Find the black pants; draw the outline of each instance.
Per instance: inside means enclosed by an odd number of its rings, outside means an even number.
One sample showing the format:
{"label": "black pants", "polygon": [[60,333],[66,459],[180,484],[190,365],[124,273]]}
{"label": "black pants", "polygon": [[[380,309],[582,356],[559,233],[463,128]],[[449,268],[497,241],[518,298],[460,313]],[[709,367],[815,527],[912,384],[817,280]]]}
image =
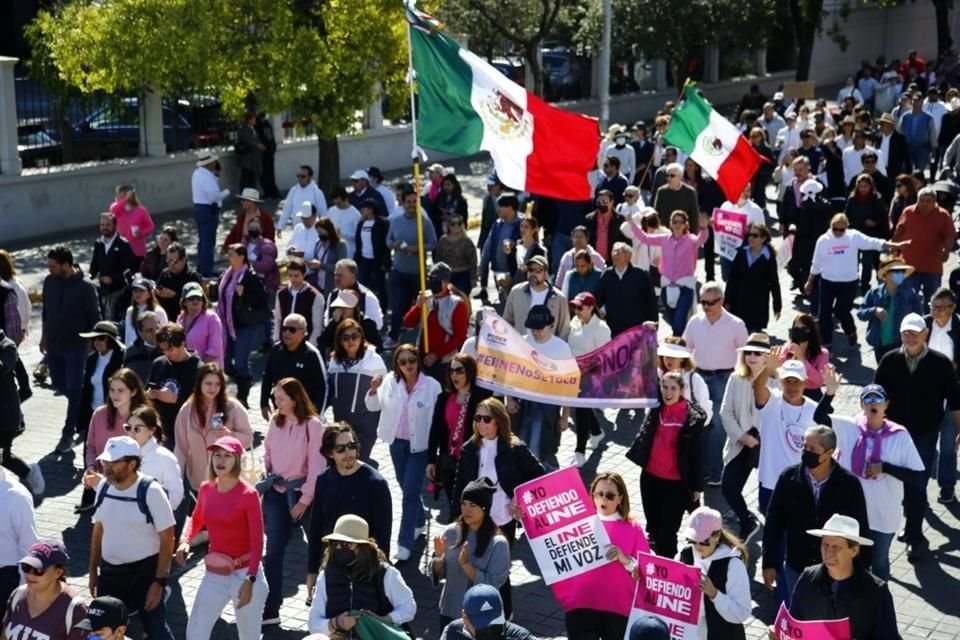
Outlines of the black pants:
{"label": "black pants", "polygon": [[17,565],[0,567],[0,597],[5,607],[13,591],[19,586],[20,574]]}
{"label": "black pants", "polygon": [[279,190],[276,184],[275,177],[275,153],[264,152],[261,156],[262,170],[260,180],[263,192],[262,196],[272,199],[280,197]]}
{"label": "black pants", "polygon": [[565,613],[565,623],[568,640],[621,640],[625,637],[628,618],[612,612],[600,611],[588,609],[577,609]]}
{"label": "black pants", "polygon": [[703,248],[705,274],[707,281],[715,281],[715,257],[714,234],[713,227],[708,227],[708,239]]}
{"label": "black pants", "polygon": [[659,478],[643,470],[640,483],[642,507],[647,520],[647,538],[657,554],[664,557],[675,558],[677,551],[677,537],[683,514],[691,499],[690,493],[682,481]]}
{"label": "black pants", "polygon": [[[512,614],[512,588],[509,573],[506,580],[499,590],[503,604],[504,615],[508,620]],[[516,521],[512,520],[510,522],[500,527],[501,532],[506,538],[512,555],[512,548],[515,541],[517,525]]]}
{"label": "black pants", "polygon": [[585,453],[587,441],[591,435],[598,435],[602,433],[596,416],[593,409],[579,407],[574,409],[577,439],[575,451],[579,453]]}
{"label": "black pants", "polygon": [[22,359],[18,358],[15,370],[15,376],[20,398],[22,399],[25,394],[31,394],[31,389],[30,378],[23,363]]}
{"label": "black pants", "polygon": [[245,188],[258,188],[258,178],[257,174],[254,170],[241,168],[240,172],[239,187],[239,191],[241,191]]}
{"label": "black pants", "polygon": [[15,434],[12,432],[5,432],[0,435],[0,464],[7,469],[18,476],[21,481],[25,480],[30,471],[29,465],[12,452],[12,444]]}

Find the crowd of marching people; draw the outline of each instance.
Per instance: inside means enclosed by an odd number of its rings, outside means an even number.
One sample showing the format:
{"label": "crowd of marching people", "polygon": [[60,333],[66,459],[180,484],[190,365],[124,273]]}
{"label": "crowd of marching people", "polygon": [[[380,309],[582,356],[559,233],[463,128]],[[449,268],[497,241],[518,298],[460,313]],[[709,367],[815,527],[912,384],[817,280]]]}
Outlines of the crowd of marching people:
{"label": "crowd of marching people", "polygon": [[[9,252],[0,250],[0,602],[7,603],[0,637],[124,639],[131,615],[151,640],[173,639],[165,605],[180,565],[201,553],[205,569],[189,613],[186,640],[207,640],[228,602],[233,604],[238,638],[252,640],[281,619],[284,595],[305,583],[310,611],[305,631],[335,638],[373,638],[378,624],[408,632],[416,615],[436,617],[446,638],[531,638],[512,618],[524,608],[513,596],[509,570],[520,535],[516,487],[555,470],[595,462],[600,471],[583,480],[612,544],[603,551],[611,564],[588,574],[590,606],[555,584],[554,592],[572,640],[670,637],[662,621],[644,617],[627,630],[640,551],[676,559],[701,570],[699,638],[742,638],[752,611],[750,566],[797,620],[850,619],[851,638],[899,638],[888,582],[894,545],[905,545],[910,562],[932,562],[923,529],[929,479],[937,478],[941,504],[955,501],[960,349],[960,273],[942,270],[955,245],[953,173],[960,154],[960,87],[949,66],[929,65],[913,52],[902,62],[866,64],[840,92],[836,106],[750,91],[735,118],[756,151],[769,160],[734,201],[692,160],[664,141],[672,103],[649,124],[612,125],[601,145],[591,201],[571,202],[512,192],[491,174],[481,210],[470,212],[457,175],[432,164],[421,192],[406,181],[389,187],[375,166],[351,174],[352,189],[323,194],[304,164],[278,212],[269,211],[249,174],[240,192],[237,219],[220,246],[216,241],[224,198],[216,153],[203,153],[191,178],[198,246],[186,247],[173,226],[156,226],[133,186],[118,186],[115,200],[100,217],[90,265],[80,265],[66,245],[49,250],[42,294],[37,383],[45,381],[67,402],[56,456],[82,455],[82,495],[74,511],[91,521],[87,599],[65,582],[71,550],[58,540],[38,539],[32,505],[46,493],[42,470],[15,454],[15,437],[29,427],[20,408],[33,394],[23,361],[32,305]],[[586,355],[636,327],[657,331],[658,407],[634,413],[636,434],[624,457],[641,468],[639,487],[609,470],[600,411],[495,395],[478,383],[478,337],[484,313],[496,313],[548,359]],[[863,343],[873,352],[872,380],[859,391],[860,411],[842,416],[832,406],[843,380],[838,359]],[[439,595],[439,610],[425,615],[400,571],[420,550]],[[718,209],[747,215],[741,244],[731,254],[720,251],[712,213]],[[297,579],[284,570],[284,554],[294,536],[307,540],[307,568]],[[443,526],[424,546],[430,492],[440,501]],[[562,433],[576,431],[573,458],[558,460]],[[756,505],[747,503],[743,489],[755,468],[760,489]],[[373,458],[377,441],[387,446],[396,490],[387,485],[387,460]],[[788,335],[772,335],[771,320],[792,317]],[[467,234],[469,219],[479,219],[479,239]]]}

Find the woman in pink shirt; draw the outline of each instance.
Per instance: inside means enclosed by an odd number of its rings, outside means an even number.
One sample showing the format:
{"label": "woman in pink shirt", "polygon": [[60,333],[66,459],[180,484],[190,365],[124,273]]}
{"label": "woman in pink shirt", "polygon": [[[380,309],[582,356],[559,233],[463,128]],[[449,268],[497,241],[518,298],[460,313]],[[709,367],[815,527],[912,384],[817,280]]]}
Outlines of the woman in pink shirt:
{"label": "woman in pink shirt", "polygon": [[590,490],[597,513],[606,531],[611,544],[602,550],[607,558],[616,561],[580,576],[579,581],[561,581],[553,585],[554,595],[565,611],[565,625],[568,638],[596,638],[600,640],[622,640],[625,635],[635,587],[632,571],[636,565],[637,552],[651,553],[641,522],[632,517],[626,483],[618,473],[600,472],[593,480]]}
{"label": "woman in pink shirt", "polygon": [[280,380],[274,388],[273,393],[276,410],[270,422],[265,441],[264,465],[268,476],[256,486],[263,496],[263,510],[266,533],[266,553],[264,557],[264,569],[269,587],[269,592],[264,610],[263,625],[280,624],[279,610],[283,599],[283,557],[293,527],[306,527],[310,520],[308,511],[312,503],[317,476],[326,469],[326,460],[320,453],[323,429],[318,412],[300,382],[296,378],[288,377]]}
{"label": "woman in pink shirt", "polygon": [[180,467],[185,473],[191,488],[196,492],[207,476],[207,447],[223,436],[234,436],[246,447],[251,447],[253,440],[253,433],[247,412],[236,399],[227,396],[225,375],[222,368],[213,363],[205,363],[198,368],[193,392],[178,412],[175,424],[174,452]]}
{"label": "woman in pink shirt", "polygon": [[686,326],[688,315],[693,304],[696,282],[695,273],[698,251],[709,238],[710,219],[702,213],[699,218],[700,230],[696,235],[689,232],[689,220],[686,212],[677,209],[670,216],[670,234],[651,234],[645,231],[631,219],[630,224],[636,239],[642,243],[660,247],[662,252],[660,267],[661,283],[661,295],[665,310],[665,315],[672,328],[674,336],[681,336]]}
{"label": "woman in pink shirt", "polygon": [[804,395],[818,402],[822,396],[823,374],[829,362],[830,354],[822,345],[821,337],[817,321],[809,313],[799,313],[795,318],[789,333],[789,341],[780,348],[779,355],[780,364],[789,359],[797,359],[805,364],[807,378],[805,384]]}
{"label": "woman in pink shirt", "polygon": [[184,287],[181,294],[181,312],[176,320],[184,329],[186,336],[186,345],[189,350],[197,354],[204,363],[214,363],[222,367],[224,363],[224,344],[222,323],[219,316],[213,311],[209,309],[208,301],[203,288],[199,283],[187,283]]}
{"label": "woman in pink shirt", "polygon": [[100,464],[96,458],[104,451],[108,438],[125,435],[123,427],[131,413],[136,409],[145,405],[152,406],[146,395],[139,377],[131,369],[121,368],[109,378],[109,396],[104,405],[96,409],[91,417],[84,446],[85,476],[84,481],[85,487],[80,504],[75,507],[75,513],[86,512],[93,508],[96,487],[99,477],[86,481],[90,471],[96,472],[100,471]]}
{"label": "woman in pink shirt", "polygon": [[201,486],[192,516],[184,531],[176,556],[178,564],[183,565],[190,550],[190,541],[205,527],[209,535],[209,549],[204,559],[206,570],[196,593],[186,632],[186,640],[208,640],[219,617],[228,602],[234,603],[238,640],[260,640],[263,604],[267,596],[267,584],[260,566],[263,549],[263,520],[257,491],[240,477],[244,445],[235,438],[225,435],[206,449],[211,452],[207,482]]}
{"label": "woman in pink shirt", "polygon": [[116,218],[118,234],[129,242],[135,255],[142,261],[146,253],[146,238],[153,233],[155,226],[150,215],[145,207],[139,202],[134,187],[129,185],[119,185],[116,189],[116,195],[115,202],[110,206],[109,210]]}

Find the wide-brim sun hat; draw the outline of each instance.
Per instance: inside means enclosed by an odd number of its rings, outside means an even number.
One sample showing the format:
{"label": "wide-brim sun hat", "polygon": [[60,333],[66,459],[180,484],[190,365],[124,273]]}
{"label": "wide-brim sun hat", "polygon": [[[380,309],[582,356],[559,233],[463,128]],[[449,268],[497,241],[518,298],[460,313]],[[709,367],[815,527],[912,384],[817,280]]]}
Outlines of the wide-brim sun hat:
{"label": "wide-brim sun hat", "polygon": [[335,541],[357,544],[370,544],[369,535],[369,526],[367,522],[359,516],[351,514],[347,514],[342,516],[336,521],[333,532],[322,538],[323,542],[327,543]]}

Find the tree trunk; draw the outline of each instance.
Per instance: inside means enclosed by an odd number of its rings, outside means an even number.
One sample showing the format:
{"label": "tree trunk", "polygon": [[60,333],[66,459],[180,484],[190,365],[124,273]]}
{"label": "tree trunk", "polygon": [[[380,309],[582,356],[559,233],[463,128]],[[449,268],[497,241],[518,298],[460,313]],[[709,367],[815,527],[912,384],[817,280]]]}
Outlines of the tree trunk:
{"label": "tree trunk", "polygon": [[937,34],[938,57],[944,57],[953,47],[953,41],[950,32],[949,17],[949,13],[954,0],[933,0],[936,14]]}
{"label": "tree trunk", "polygon": [[338,141],[336,137],[330,138],[325,138],[318,136],[318,157],[317,170],[315,174],[318,186],[323,190],[325,195],[333,192],[336,187],[340,186],[340,166]]}
{"label": "tree trunk", "polygon": [[539,97],[543,97],[543,74],[540,62],[539,55],[540,42],[534,42],[524,47],[524,57],[530,71],[533,76],[533,93]]}
{"label": "tree trunk", "polygon": [[797,58],[796,81],[805,81],[809,79],[810,68],[816,35],[822,16],[822,0],[807,0],[806,13],[801,6],[801,0],[790,0],[790,11],[796,37],[798,53]]}

